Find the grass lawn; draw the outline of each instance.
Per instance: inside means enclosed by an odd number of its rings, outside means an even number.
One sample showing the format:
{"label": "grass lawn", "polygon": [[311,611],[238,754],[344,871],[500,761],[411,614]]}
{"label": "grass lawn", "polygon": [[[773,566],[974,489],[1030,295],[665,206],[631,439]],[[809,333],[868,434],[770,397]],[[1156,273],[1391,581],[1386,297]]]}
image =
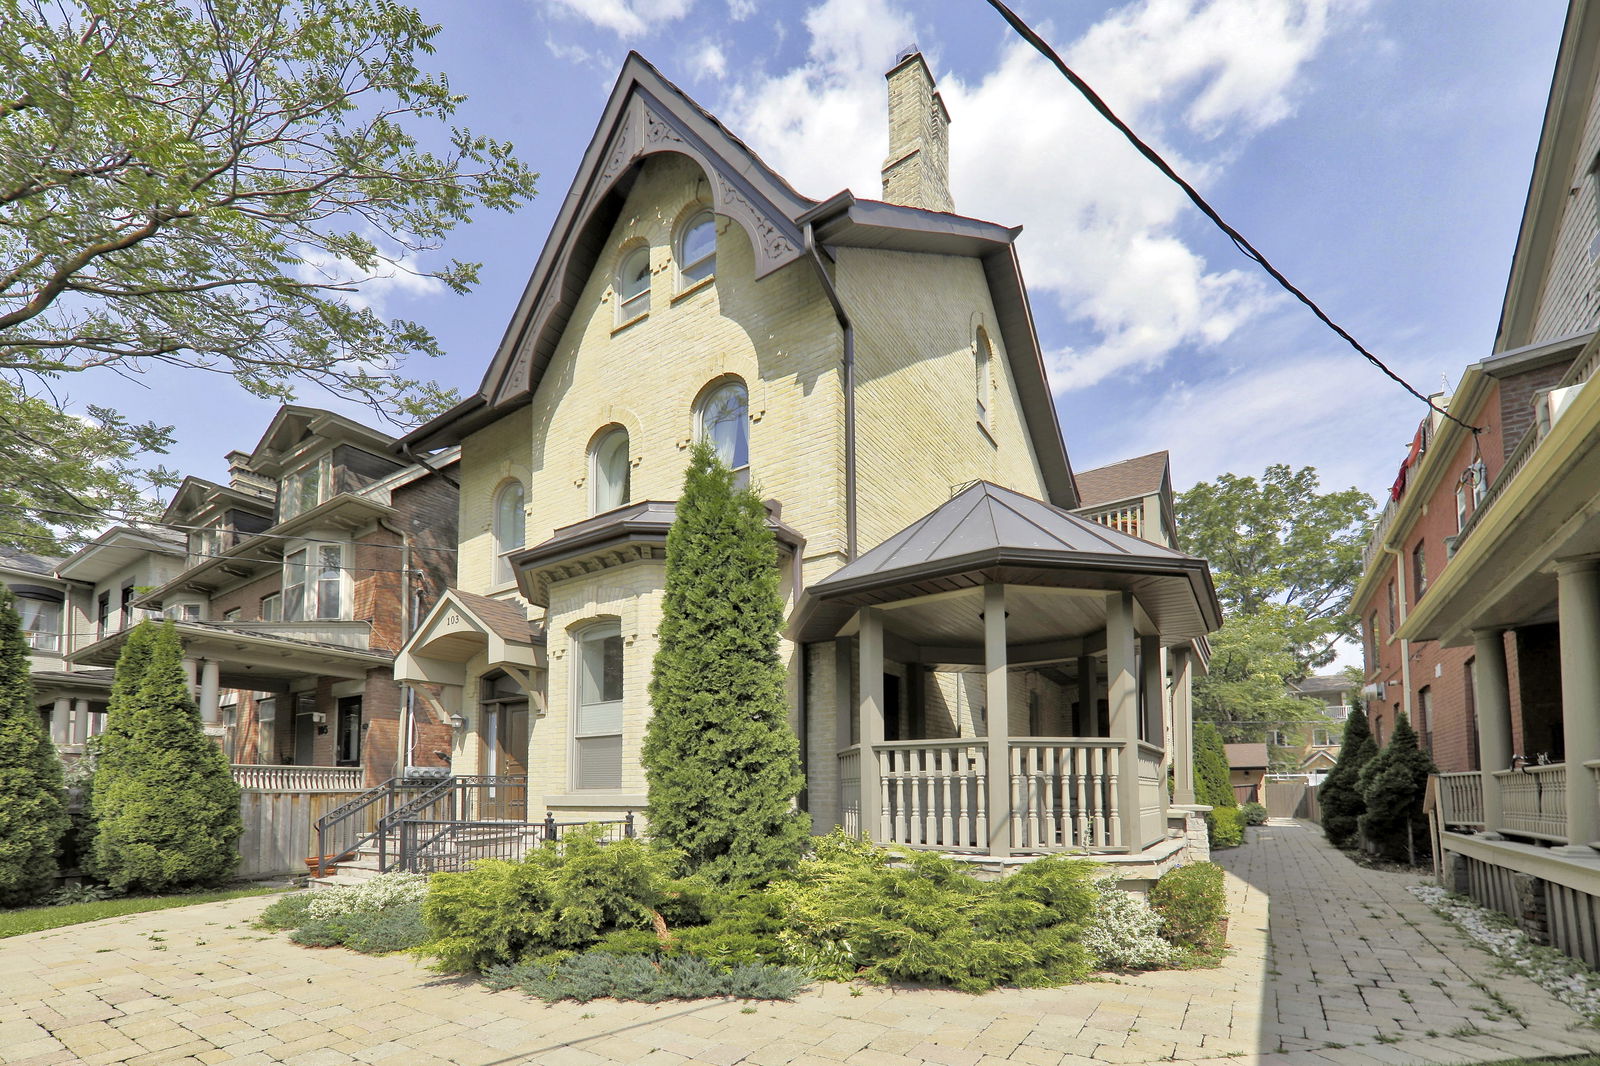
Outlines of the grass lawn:
{"label": "grass lawn", "polygon": [[108,918],[246,897],[279,893],[283,888],[254,886],[239,889],[157,896],[130,897],[85,903],[37,907],[0,911],[0,938],[8,937]]}

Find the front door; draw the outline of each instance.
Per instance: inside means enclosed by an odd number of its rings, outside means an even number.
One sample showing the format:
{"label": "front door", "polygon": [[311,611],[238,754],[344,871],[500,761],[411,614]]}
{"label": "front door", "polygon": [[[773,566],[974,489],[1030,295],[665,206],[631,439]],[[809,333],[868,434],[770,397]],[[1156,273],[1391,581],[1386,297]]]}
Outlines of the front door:
{"label": "front door", "polygon": [[[496,779],[512,776],[525,777],[529,758],[530,720],[527,694],[508,676],[501,674],[484,679],[481,698],[485,747],[484,772]],[[526,784],[492,780],[486,785],[481,816],[488,819],[524,821],[526,817]]]}
{"label": "front door", "polygon": [[337,705],[337,724],[335,753],[337,766],[359,766],[361,761],[362,716],[362,697],[354,696],[339,699]]}

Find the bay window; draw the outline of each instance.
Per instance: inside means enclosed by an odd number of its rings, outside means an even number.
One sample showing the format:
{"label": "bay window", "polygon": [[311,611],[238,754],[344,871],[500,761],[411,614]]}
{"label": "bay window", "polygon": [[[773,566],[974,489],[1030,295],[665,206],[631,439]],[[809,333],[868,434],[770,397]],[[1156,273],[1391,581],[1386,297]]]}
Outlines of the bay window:
{"label": "bay window", "polygon": [[319,544],[293,550],[285,556],[283,586],[280,602],[282,621],[301,621],[343,618],[344,584],[343,546],[338,544]]}

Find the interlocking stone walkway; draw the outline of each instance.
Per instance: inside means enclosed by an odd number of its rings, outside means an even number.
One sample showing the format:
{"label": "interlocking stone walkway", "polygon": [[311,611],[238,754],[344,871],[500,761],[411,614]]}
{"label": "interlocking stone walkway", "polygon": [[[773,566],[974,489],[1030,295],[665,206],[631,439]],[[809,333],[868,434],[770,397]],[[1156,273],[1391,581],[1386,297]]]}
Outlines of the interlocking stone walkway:
{"label": "interlocking stone walkway", "polygon": [[1530,982],[1495,972],[1489,956],[1470,946],[1405,892],[1415,878],[1362,870],[1325,846],[1315,828],[1275,824],[1221,859],[1231,872],[1233,957],[1219,970],[1157,973],[1057,990],[1008,991],[979,997],[938,991],[821,986],[794,1003],[547,1004],[430,975],[410,959],[304,949],[247,927],[266,902],[256,898],[123,918],[0,941],[0,1063],[285,1063],[303,1066],[343,1063],[629,1066],[825,1066],[995,1066],[1231,1060],[1268,1066],[1482,1062],[1527,1055],[1562,1055],[1600,1048],[1600,1035]]}

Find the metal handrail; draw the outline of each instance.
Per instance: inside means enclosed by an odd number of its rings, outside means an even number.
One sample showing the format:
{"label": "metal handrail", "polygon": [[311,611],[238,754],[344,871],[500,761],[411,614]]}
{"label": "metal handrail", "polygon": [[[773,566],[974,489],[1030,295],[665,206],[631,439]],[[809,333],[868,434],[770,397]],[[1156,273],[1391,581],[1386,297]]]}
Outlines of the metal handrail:
{"label": "metal handrail", "polygon": [[515,861],[521,858],[533,846],[561,839],[563,830],[594,825],[620,827],[620,839],[635,839],[638,834],[634,812],[629,811],[622,820],[557,822],[553,813],[548,812],[542,821],[533,823],[463,819],[439,820],[408,818],[399,823],[396,869],[410,873],[440,873],[438,857],[428,853],[442,843],[457,843],[476,834],[521,835],[527,838],[527,847],[513,846],[500,857]]}
{"label": "metal handrail", "polygon": [[316,822],[317,860],[317,874],[323,876],[330,858],[336,862],[353,853],[373,838],[378,828],[364,832],[356,832],[348,845],[339,846],[333,854],[328,849],[330,840],[337,840],[333,830],[350,824],[359,816],[367,814],[375,805],[382,803],[386,805],[385,815],[379,817],[379,827],[387,815],[393,812],[399,792],[425,787],[426,782],[397,777],[392,777],[321,816]]}

